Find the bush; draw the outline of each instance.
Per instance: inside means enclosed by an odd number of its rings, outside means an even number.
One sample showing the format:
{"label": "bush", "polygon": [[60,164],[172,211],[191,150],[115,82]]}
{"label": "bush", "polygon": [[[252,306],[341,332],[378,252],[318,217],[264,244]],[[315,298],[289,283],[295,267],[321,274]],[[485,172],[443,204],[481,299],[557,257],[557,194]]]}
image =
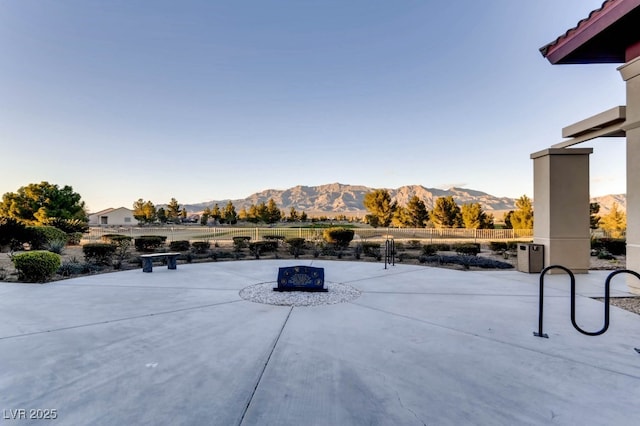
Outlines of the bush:
{"label": "bush", "polygon": [[362,251],[365,256],[377,258],[380,254],[380,252],[381,248],[379,243],[373,242],[362,242],[361,247],[362,245]]}
{"label": "bush", "polygon": [[159,248],[163,246],[168,236],[160,236],[148,235],[146,236],[141,236],[135,239],[134,242],[136,250],[144,252],[147,251],[152,251],[157,248]]}
{"label": "bush", "polygon": [[82,220],[77,219],[48,218],[45,225],[55,227],[59,229],[68,234],[78,232],[83,233],[88,232],[89,228],[88,223]]}
{"label": "bush", "polygon": [[30,226],[26,228],[27,236],[27,242],[29,243],[32,250],[39,250],[44,249],[46,245],[56,240],[62,240],[67,241],[67,234],[63,231],[54,227],[48,226]]}
{"label": "bush", "polygon": [[436,255],[432,256],[419,256],[419,263],[436,263],[441,265],[448,264],[453,264],[462,265],[466,270],[471,266],[487,269],[511,269],[514,267],[510,263],[502,262],[484,257],[470,256],[457,256]]}
{"label": "bush", "polygon": [[288,252],[292,255],[297,259],[304,252],[304,248],[306,241],[304,238],[300,238],[296,237],[297,238],[289,238],[284,241],[288,246]]}
{"label": "bush", "polygon": [[74,232],[70,233],[67,233],[67,244],[72,245],[79,245],[82,238],[83,234],[82,232]]}
{"label": "bush", "polygon": [[129,238],[131,241],[131,237],[129,237],[123,234],[116,234],[111,233],[107,234],[103,234],[101,237],[101,241],[105,243],[111,243],[115,240],[117,240],[121,239],[125,237]]}
{"label": "bush", "polygon": [[233,241],[234,249],[237,251],[239,251],[246,247],[247,247],[247,243],[251,240],[251,237],[247,236],[235,236],[237,237],[233,237]]}
{"label": "bush", "polygon": [[489,249],[495,254],[500,254],[508,250],[508,243],[506,242],[491,241],[490,243],[489,241]]}
{"label": "bush", "polygon": [[61,259],[59,255],[46,251],[30,251],[12,256],[12,261],[19,275],[19,279],[29,282],[44,282],[49,280],[55,275],[61,264]]}
{"label": "bush", "polygon": [[45,243],[44,249],[50,252],[62,255],[67,243],[67,239],[65,238],[63,239],[58,239],[50,241],[46,244]]}
{"label": "bush", "polygon": [[431,256],[435,255],[438,251],[437,246],[433,244],[425,244],[422,248],[422,254],[425,256]]}
{"label": "bush", "polygon": [[596,250],[599,252],[604,250],[608,252],[613,255],[626,255],[626,239],[619,239],[603,238],[601,239],[591,239],[591,248]]}
{"label": "bush", "polygon": [[175,251],[188,251],[190,248],[190,242],[187,240],[176,240],[178,241],[173,241],[169,244],[170,250]]}
{"label": "bush", "polygon": [[340,248],[346,248],[353,239],[355,233],[353,229],[349,229],[337,227],[332,228],[328,228],[323,231],[323,237],[325,241],[334,245]]}
{"label": "bush", "polygon": [[419,249],[421,248],[421,244],[419,240],[409,240],[407,243],[407,248],[410,249]]}
{"label": "bush", "polygon": [[120,234],[111,234],[108,238],[108,242],[114,247],[114,251],[115,261],[113,265],[116,269],[120,269],[125,259],[129,258],[129,249],[131,245],[132,237]]}
{"label": "bush", "polygon": [[616,258],[610,253],[610,252],[605,249],[601,249],[597,254],[597,258],[603,260],[612,260]]}
{"label": "bush", "polygon": [[263,235],[263,240],[272,241],[284,241],[285,239],[285,237],[281,235],[265,235],[264,237]]}
{"label": "bush", "polygon": [[11,246],[11,248],[15,248],[21,245],[22,243],[27,241],[27,233],[25,225],[12,218],[0,217],[0,249],[4,246]]}
{"label": "bush", "polygon": [[453,247],[458,255],[476,256],[481,251],[479,243],[465,243],[463,244],[457,244]]}
{"label": "bush", "polygon": [[210,243],[207,241],[197,241],[192,244],[192,247],[193,251],[197,254],[202,254],[207,253],[207,252],[210,248]]}
{"label": "bush", "polygon": [[83,263],[79,262],[75,257],[71,259],[63,262],[56,273],[64,277],[68,277],[74,275],[96,272],[99,269],[96,265],[88,263]]}
{"label": "bush", "polygon": [[277,241],[257,241],[249,244],[249,249],[251,253],[255,255],[258,259],[261,254],[269,252],[275,252],[277,249],[277,245],[278,245]]}
{"label": "bush", "polygon": [[101,243],[89,243],[91,244],[86,244],[82,247],[86,263],[91,263],[99,265],[112,265],[112,259],[117,247],[113,244]]}

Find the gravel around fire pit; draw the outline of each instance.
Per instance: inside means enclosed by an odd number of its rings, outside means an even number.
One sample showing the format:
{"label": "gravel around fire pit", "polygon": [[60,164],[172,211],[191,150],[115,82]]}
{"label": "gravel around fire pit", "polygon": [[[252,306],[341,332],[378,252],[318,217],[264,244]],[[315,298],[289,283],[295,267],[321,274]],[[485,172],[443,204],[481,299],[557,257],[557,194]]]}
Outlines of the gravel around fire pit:
{"label": "gravel around fire pit", "polygon": [[348,285],[335,283],[324,283],[329,292],[304,292],[300,291],[284,292],[273,291],[273,288],[277,285],[275,281],[274,282],[262,283],[249,286],[241,290],[239,294],[243,299],[258,303],[286,306],[313,306],[334,304],[348,302],[354,300],[360,296],[361,292],[355,288]]}

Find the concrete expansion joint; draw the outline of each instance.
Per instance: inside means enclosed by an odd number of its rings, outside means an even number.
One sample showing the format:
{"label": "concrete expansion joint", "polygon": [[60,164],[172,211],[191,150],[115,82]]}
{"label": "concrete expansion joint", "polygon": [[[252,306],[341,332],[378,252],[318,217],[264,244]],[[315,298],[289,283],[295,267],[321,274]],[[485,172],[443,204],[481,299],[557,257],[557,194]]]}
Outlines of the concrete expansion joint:
{"label": "concrete expansion joint", "polygon": [[274,341],[269,354],[261,372],[257,380],[251,395],[246,405],[239,422],[240,426],[243,422],[245,417],[250,407],[254,397],[261,382],[264,374],[282,334],[286,325],[287,324],[294,307],[291,306],[287,315],[275,340]]}
{"label": "concrete expansion joint", "polygon": [[177,309],[166,311],[154,312],[135,316],[127,317],[95,322],[56,328],[43,330],[8,336],[0,336],[0,340],[4,340],[16,338],[63,331],[96,326],[140,319],[149,318],[156,316],[166,315],[175,313],[202,309],[217,306],[241,302],[243,300],[234,300],[232,301],[220,302]]}

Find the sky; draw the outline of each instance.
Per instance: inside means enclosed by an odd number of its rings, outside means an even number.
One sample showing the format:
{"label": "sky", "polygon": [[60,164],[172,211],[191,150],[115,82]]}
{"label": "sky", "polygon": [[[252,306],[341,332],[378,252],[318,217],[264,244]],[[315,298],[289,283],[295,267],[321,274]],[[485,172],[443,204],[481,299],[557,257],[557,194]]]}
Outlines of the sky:
{"label": "sky", "polygon": [[[551,65],[538,51],[601,6],[603,0],[393,0],[153,0],[0,0],[0,195],[40,181],[72,186],[92,212],[112,207],[130,207],[139,198],[163,205],[173,198],[182,204],[242,198],[263,190],[336,183],[391,188],[414,184],[437,188],[463,187],[505,197],[533,196],[533,163],[529,155],[562,141],[561,128],[625,102],[625,86],[615,64]],[[625,138],[603,138],[577,146],[594,148],[591,165],[591,196],[625,192]]]}

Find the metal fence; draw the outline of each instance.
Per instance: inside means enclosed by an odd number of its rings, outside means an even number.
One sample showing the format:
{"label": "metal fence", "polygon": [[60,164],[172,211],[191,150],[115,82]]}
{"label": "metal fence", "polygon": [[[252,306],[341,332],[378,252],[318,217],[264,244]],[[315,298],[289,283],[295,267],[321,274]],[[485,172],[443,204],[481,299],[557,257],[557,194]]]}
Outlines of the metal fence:
{"label": "metal fence", "polygon": [[[253,228],[227,227],[179,226],[163,226],[161,227],[92,227],[83,239],[83,243],[100,241],[102,236],[106,234],[122,234],[134,238],[145,235],[157,235],[166,236],[168,242],[182,240],[194,241],[231,242],[237,236],[251,237],[252,241],[258,241],[267,236],[281,236],[285,238],[304,238],[308,240],[321,240],[324,229],[320,228],[303,228],[257,227]],[[401,241],[418,240],[423,243],[478,242],[499,241],[532,240],[533,236],[533,230],[495,229],[445,229],[423,228],[353,228],[355,233],[354,240],[380,241],[392,238]]]}

